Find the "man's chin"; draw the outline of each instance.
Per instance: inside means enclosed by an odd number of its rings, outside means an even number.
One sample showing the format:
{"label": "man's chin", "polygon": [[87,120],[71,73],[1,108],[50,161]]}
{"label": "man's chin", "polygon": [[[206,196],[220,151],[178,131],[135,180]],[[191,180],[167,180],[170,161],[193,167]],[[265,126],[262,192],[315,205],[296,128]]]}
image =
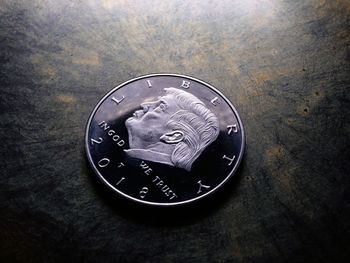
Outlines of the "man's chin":
{"label": "man's chin", "polygon": [[128,130],[131,129],[132,131],[133,122],[137,121],[136,120],[134,117],[130,117],[125,121],[125,125]]}

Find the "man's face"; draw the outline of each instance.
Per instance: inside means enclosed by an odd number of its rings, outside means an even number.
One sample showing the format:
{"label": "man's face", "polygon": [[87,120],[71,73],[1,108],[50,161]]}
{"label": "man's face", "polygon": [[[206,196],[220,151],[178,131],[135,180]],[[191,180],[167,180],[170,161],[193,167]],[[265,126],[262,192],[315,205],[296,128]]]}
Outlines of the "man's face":
{"label": "man's face", "polygon": [[176,103],[174,98],[172,94],[167,94],[167,95],[160,97],[157,101],[144,103],[140,104],[142,109],[134,112],[133,117],[128,118],[125,123],[128,131],[130,148],[134,148],[145,149],[149,146],[158,142],[160,142],[160,137],[164,134],[171,131],[165,127],[170,118],[173,114],[181,109]]}

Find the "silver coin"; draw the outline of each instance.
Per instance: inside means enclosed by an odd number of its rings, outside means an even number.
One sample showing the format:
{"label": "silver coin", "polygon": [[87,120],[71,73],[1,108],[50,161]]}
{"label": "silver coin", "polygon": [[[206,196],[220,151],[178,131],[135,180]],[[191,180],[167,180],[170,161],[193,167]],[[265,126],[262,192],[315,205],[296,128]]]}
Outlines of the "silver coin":
{"label": "silver coin", "polygon": [[153,74],[136,78],[119,85],[102,98],[93,111],[88,121],[86,129],[85,144],[88,159],[95,173],[109,189],[126,198],[144,204],[159,206],[174,206],[192,202],[208,196],[218,189],[234,175],[243,157],[245,141],[243,125],[235,108],[223,94],[209,84],[195,78],[176,74]]}

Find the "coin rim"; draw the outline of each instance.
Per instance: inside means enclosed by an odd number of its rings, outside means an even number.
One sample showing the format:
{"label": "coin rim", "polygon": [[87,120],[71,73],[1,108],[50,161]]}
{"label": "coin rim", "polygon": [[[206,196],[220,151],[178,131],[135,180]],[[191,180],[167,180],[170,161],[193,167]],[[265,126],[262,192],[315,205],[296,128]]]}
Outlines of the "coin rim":
{"label": "coin rim", "polygon": [[[100,180],[106,185],[123,197],[136,202],[145,204],[153,206],[177,206],[194,202],[213,194],[215,192],[222,186],[234,175],[240,164],[244,154],[245,142],[245,134],[243,125],[239,115],[237,111],[230,101],[217,89],[211,85],[199,79],[190,76],[178,74],[168,73],[156,73],[152,74],[144,75],[128,80],[117,86],[110,91],[101,99],[99,101],[90,115],[90,116],[86,125],[85,134],[85,150],[90,164]],[[193,80],[200,83],[205,86],[211,89],[223,98],[233,111],[239,123],[242,136],[241,148],[238,159],[235,165],[231,171],[225,179],[213,189],[202,195],[191,199],[179,202],[169,203],[162,203],[152,202],[141,200],[124,193],[116,188],[107,181],[98,170],[95,165],[90,154],[88,133],[91,122],[96,112],[103,102],[114,92],[132,82],[142,79],[152,77],[159,77],[164,76],[178,77]]]}

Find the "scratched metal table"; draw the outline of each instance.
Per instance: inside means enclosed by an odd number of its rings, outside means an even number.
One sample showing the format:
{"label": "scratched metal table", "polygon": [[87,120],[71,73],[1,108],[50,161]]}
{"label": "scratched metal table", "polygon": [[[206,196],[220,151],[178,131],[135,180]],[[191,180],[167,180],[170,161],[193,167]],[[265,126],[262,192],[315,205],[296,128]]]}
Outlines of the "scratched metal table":
{"label": "scratched metal table", "polygon": [[[350,8],[349,1],[289,1],[267,0],[225,1],[40,1],[4,1],[0,3],[1,107],[0,256],[0,262],[241,262],[345,262],[350,248],[349,166],[350,102]],[[96,178],[86,160],[84,149],[84,131],[89,114],[102,96],[118,84],[137,76],[159,72],[166,72],[190,75],[212,84],[228,97],[238,109],[246,130],[246,153],[237,175],[216,195],[194,206],[172,209],[145,208],[123,200],[106,189]]]}

